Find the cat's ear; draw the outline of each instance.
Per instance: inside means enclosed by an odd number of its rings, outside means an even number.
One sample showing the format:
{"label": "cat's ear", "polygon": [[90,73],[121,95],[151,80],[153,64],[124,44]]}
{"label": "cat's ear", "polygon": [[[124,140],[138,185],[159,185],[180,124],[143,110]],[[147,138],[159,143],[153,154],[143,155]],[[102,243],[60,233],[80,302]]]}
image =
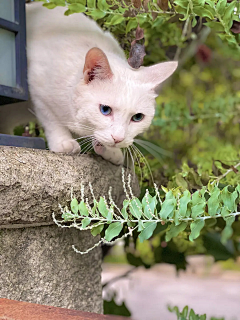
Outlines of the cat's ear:
{"label": "cat's ear", "polygon": [[171,76],[176,69],[178,65],[178,61],[171,61],[169,62],[165,62],[154,65],[149,67],[145,67],[139,70],[141,74],[142,81],[146,82],[150,84],[151,84],[153,89],[158,89],[159,85],[169,77]]}
{"label": "cat's ear", "polygon": [[83,71],[84,79],[85,83],[88,83],[95,79],[105,80],[106,79],[110,79],[113,75],[107,57],[104,52],[100,49],[96,47],[94,47],[87,52],[85,59],[85,63]]}

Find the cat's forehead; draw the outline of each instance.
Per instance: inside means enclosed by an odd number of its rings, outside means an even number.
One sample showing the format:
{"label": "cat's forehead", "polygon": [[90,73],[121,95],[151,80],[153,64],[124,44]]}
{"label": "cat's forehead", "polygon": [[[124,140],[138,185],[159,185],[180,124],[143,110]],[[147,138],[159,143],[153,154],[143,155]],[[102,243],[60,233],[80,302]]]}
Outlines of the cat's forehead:
{"label": "cat's forehead", "polygon": [[117,108],[121,108],[125,106],[129,109],[134,109],[150,108],[154,108],[154,100],[155,96],[153,91],[149,90],[149,87],[139,82],[134,81],[133,79],[125,78],[116,78],[109,81],[104,82],[100,82],[94,86],[93,91],[95,91],[95,98],[100,100],[102,104],[107,104]]}

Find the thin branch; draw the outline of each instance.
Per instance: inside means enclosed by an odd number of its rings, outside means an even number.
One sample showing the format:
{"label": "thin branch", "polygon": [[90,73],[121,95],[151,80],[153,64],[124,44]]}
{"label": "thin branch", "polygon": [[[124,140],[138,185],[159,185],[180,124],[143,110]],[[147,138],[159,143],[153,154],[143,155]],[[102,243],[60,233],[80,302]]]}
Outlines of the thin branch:
{"label": "thin branch", "polygon": [[139,267],[133,267],[133,268],[129,270],[123,274],[116,277],[103,284],[102,286],[103,290],[106,286],[108,286],[117,281],[123,278],[125,278],[133,272],[137,270],[136,269]]}
{"label": "thin branch", "polygon": [[238,167],[239,165],[240,167],[240,163],[236,164],[238,165],[232,166],[235,168],[231,168],[224,173],[224,174],[220,176],[215,180],[211,183],[211,185],[216,184],[214,183],[218,182],[226,176],[228,175],[226,174],[230,174],[229,173],[234,171],[234,169]]}

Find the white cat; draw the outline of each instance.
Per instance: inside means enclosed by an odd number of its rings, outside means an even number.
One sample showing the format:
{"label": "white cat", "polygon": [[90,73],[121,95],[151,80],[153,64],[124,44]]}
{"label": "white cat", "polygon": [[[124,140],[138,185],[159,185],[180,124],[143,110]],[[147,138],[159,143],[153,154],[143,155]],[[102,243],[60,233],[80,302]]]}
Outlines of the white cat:
{"label": "white cat", "polygon": [[136,70],[130,67],[120,46],[110,33],[102,31],[95,22],[82,14],[64,15],[66,8],[60,7],[50,10],[42,7],[42,3],[27,4],[27,44],[29,89],[36,113],[44,128],[50,150],[56,152],[75,153],[80,151],[80,146],[73,138],[71,132],[81,136],[90,136],[96,153],[115,164],[123,164],[123,157],[121,149],[132,144],[134,137],[146,130],[150,125],[154,116],[155,108],[156,87],[173,73],[177,67],[177,62],[165,62],[149,67],[142,67]]}

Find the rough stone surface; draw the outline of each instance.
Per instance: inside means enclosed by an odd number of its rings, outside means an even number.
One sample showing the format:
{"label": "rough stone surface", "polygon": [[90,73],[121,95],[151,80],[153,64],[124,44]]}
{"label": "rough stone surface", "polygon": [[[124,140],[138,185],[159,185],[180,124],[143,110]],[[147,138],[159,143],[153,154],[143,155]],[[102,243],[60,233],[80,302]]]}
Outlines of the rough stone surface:
{"label": "rough stone surface", "polygon": [[91,312],[102,313],[101,263],[101,251],[99,247],[85,255],[81,255],[74,252],[71,246],[74,244],[77,248],[85,250],[94,244],[98,238],[93,238],[89,232],[85,231],[80,232],[75,229],[61,229],[54,225],[41,227],[14,229],[4,229],[0,230],[0,297],[23,301],[31,302],[53,306],[77,309]]}
{"label": "rough stone surface", "polygon": [[[63,206],[69,204],[70,198],[71,188],[78,199],[80,199],[81,181],[86,186],[85,195],[89,198],[89,202],[92,203],[92,197],[87,183],[91,182],[97,199],[99,196],[108,195],[109,186],[112,186],[112,190],[113,198],[120,207],[124,198],[124,193],[121,178],[121,167],[112,164],[104,160],[100,157],[96,157],[87,155],[72,155],[56,154],[49,151],[10,147],[0,147],[0,226],[3,227],[7,225],[19,224],[48,223],[52,223],[52,212],[59,213],[59,203]],[[139,190],[135,186],[134,190],[137,196]]]}
{"label": "rough stone surface", "polygon": [[[85,256],[73,252],[72,245],[83,251],[93,246],[98,239],[91,236],[90,232],[67,228],[63,229],[53,225],[52,213],[59,214],[59,204],[64,206],[70,203],[72,189],[76,198],[80,200],[81,190],[81,181],[86,186],[85,195],[91,204],[93,200],[88,183],[91,181],[96,198],[108,194],[109,186],[112,186],[112,197],[120,208],[124,197],[124,193],[121,178],[122,173],[121,168],[103,160],[101,157],[57,154],[48,151],[9,147],[0,147],[0,297],[54,306],[77,309],[100,313],[102,312],[101,278],[101,247],[96,248]],[[136,186],[133,191],[138,195],[139,190]]]}

